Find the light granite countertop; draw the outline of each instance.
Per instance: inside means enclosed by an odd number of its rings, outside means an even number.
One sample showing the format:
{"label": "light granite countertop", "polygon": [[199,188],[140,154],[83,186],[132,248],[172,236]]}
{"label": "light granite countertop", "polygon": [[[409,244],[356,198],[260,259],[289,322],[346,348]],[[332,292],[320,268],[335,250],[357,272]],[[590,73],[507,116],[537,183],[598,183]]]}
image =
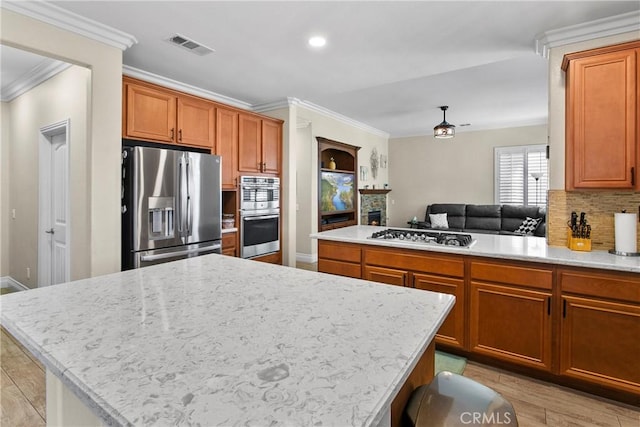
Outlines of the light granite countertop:
{"label": "light granite countertop", "polygon": [[105,276],[0,296],[1,324],[22,343],[85,404],[108,425],[197,425],[252,426],[283,425],[364,426],[377,424],[387,413],[390,404],[454,304],[453,296],[353,279],[213,254]]}
{"label": "light granite countertop", "polygon": [[[551,246],[547,245],[545,238],[532,236],[516,236],[481,234],[471,234],[476,241],[471,247],[465,248],[396,240],[369,239],[373,232],[384,230],[388,228],[401,229],[395,227],[361,226],[348,227],[312,234],[311,238],[344,242],[422,250],[428,251],[460,254],[494,258],[546,263],[579,267],[595,268],[640,273],[640,257],[629,257],[614,255],[607,251],[595,250],[588,252],[573,251],[565,247]],[[414,229],[405,229],[410,232],[421,231]]]}

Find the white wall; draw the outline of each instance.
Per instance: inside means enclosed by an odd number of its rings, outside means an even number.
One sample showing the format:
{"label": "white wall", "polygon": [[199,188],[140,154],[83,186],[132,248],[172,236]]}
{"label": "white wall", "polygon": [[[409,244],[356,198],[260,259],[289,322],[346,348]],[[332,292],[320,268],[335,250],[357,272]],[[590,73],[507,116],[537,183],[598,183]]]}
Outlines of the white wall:
{"label": "white wall", "polygon": [[1,23],[0,43],[37,53],[91,69],[88,128],[85,150],[86,155],[84,160],[87,170],[87,180],[83,182],[86,200],[80,209],[87,220],[84,232],[79,232],[72,227],[71,233],[82,242],[87,261],[85,275],[92,276],[120,271],[120,166],[122,87],[122,50],[100,43],[17,13],[2,9],[0,16]]}
{"label": "white wall", "polygon": [[547,125],[457,133],[453,139],[437,140],[432,135],[392,139],[389,142],[389,179],[392,190],[389,194],[389,226],[406,227],[409,220],[416,216],[420,221],[424,220],[427,205],[434,203],[451,203],[494,204],[494,147],[539,144],[547,144]]}
{"label": "white wall", "polygon": [[549,118],[550,172],[549,189],[555,189],[564,190],[565,186],[565,74],[561,69],[561,64],[565,54],[636,40],[640,39],[638,32],[631,32],[557,47],[550,50],[549,63]]}
{"label": "white wall", "polygon": [[[317,140],[318,136],[360,147],[358,154],[358,165],[370,167],[370,157],[374,146],[379,154],[388,155],[388,148],[389,142],[386,136],[359,128],[329,116],[297,105],[297,114],[296,123],[301,123],[301,131],[296,133],[297,165],[297,178],[298,194],[304,195],[303,199],[297,201],[299,205],[306,204],[298,213],[296,223],[297,234],[296,243],[298,248],[297,257],[300,261],[313,262],[317,259],[317,242],[309,238],[309,235],[318,231],[318,221],[317,212],[318,206],[317,183],[318,171]],[[367,185],[382,188],[384,183],[389,183],[388,169],[378,169],[377,179],[373,179],[370,172],[368,181],[358,181],[359,189]]]}
{"label": "white wall", "polygon": [[9,162],[9,134],[10,112],[10,107],[8,103],[2,102],[0,116],[0,277],[4,277],[9,275],[10,256],[9,245],[9,220],[10,216],[9,199],[9,187],[10,183]]}
{"label": "white wall", "polygon": [[[39,129],[69,119],[70,123],[69,145],[70,225],[71,278],[89,277],[90,259],[86,249],[88,242],[86,238],[89,234],[89,217],[85,207],[88,202],[86,184],[89,180],[87,158],[87,103],[92,73],[85,67],[72,66],[10,102],[9,145],[10,156],[9,171],[11,178],[9,188],[9,207],[16,210],[16,217],[10,220],[9,237],[9,251],[11,255],[9,273],[12,278],[29,287],[38,287],[38,247],[39,177],[38,171],[39,157]],[[29,278],[25,272],[28,267],[32,271]]]}

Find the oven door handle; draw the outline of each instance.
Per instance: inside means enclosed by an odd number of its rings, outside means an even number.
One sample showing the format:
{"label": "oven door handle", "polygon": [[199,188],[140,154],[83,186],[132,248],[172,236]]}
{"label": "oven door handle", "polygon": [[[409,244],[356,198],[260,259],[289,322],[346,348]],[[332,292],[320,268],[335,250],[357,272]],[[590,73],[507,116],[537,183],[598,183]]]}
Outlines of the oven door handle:
{"label": "oven door handle", "polygon": [[244,215],[243,220],[249,221],[253,221],[266,219],[270,219],[279,218],[280,215],[276,214],[275,215],[271,215],[251,216],[245,216]]}

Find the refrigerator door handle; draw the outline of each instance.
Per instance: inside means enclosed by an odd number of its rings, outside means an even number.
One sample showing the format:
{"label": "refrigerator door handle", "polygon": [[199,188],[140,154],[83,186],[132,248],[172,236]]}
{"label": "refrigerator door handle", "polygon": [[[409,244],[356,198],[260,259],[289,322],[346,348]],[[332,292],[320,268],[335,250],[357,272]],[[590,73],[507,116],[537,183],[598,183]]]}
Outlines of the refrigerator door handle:
{"label": "refrigerator door handle", "polygon": [[190,162],[190,158],[187,153],[185,156],[186,160],[186,221],[186,235],[189,236],[191,235],[192,221],[192,204],[190,190],[191,173]]}
{"label": "refrigerator door handle", "polygon": [[182,192],[183,170],[183,158],[181,155],[178,160],[177,188],[176,196],[177,198],[177,221],[178,231],[181,237],[183,233],[183,212],[182,205],[183,201]]}
{"label": "refrigerator door handle", "polygon": [[221,244],[215,244],[215,245],[204,247],[199,248],[195,248],[184,250],[167,253],[158,254],[152,255],[143,255],[140,257],[140,261],[145,262],[154,261],[163,259],[172,258],[178,256],[193,254],[201,254],[214,251],[221,249]]}

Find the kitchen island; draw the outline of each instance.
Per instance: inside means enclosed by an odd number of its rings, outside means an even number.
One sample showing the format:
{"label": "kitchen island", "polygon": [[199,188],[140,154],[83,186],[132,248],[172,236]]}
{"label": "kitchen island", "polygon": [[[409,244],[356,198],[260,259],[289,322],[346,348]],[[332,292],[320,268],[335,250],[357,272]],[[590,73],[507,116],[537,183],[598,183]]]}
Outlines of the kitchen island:
{"label": "kitchen island", "polygon": [[[417,250],[494,258],[580,267],[596,268],[636,273],[640,273],[640,257],[628,257],[615,255],[603,250],[596,250],[587,252],[573,251],[565,247],[548,246],[544,237],[483,234],[471,234],[475,241],[470,247],[447,246],[432,244],[423,244],[406,240],[369,239],[373,233],[387,229],[389,227],[371,226],[353,226],[312,234],[312,238],[323,240]],[[409,232],[420,232],[429,230],[403,229]]]}
{"label": "kitchen island", "polygon": [[[426,235],[420,240],[420,230],[410,229],[384,231],[385,227],[355,226],[326,231],[311,236],[318,239],[318,271],[410,288],[456,295],[455,306],[436,335],[436,344],[445,350],[502,368],[507,367],[526,374],[640,406],[640,366],[637,362],[640,344],[640,258],[613,255],[605,251],[577,252],[561,247],[548,246],[542,237],[475,234],[447,236],[445,229],[439,238]],[[437,242],[467,244],[471,246],[446,246]]]}
{"label": "kitchen island", "polygon": [[[213,254],[4,296],[0,298],[2,325],[38,358],[47,368],[47,422],[66,422],[81,404],[96,423],[111,425],[323,425],[328,426],[363,425],[389,425],[391,404],[419,364],[433,364],[432,340],[454,303],[453,296],[390,286]],[[69,401],[72,409],[64,411]]]}

